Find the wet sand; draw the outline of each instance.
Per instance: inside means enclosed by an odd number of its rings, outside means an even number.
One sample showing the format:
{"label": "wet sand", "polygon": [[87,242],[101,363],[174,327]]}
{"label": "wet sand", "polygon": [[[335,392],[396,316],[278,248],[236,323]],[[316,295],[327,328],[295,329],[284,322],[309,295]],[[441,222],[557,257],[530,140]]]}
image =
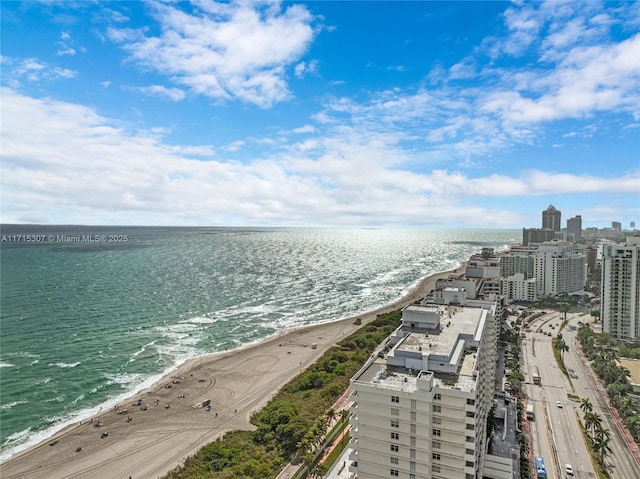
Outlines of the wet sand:
{"label": "wet sand", "polygon": [[[142,391],[116,407],[94,418],[68,427],[42,443],[14,456],[0,466],[0,476],[4,479],[22,478],[63,479],[81,478],[118,479],[154,479],[163,476],[201,448],[230,430],[254,428],[249,422],[250,414],[261,409],[281,387],[314,362],[331,346],[357,329],[353,320],[359,316],[365,324],[375,319],[378,314],[393,311],[423,298],[435,287],[435,280],[464,272],[464,265],[456,270],[433,275],[423,280],[415,290],[400,300],[385,307],[348,319],[297,329],[249,347],[200,357],[189,361],[148,389]],[[211,409],[193,406],[211,400]]]}

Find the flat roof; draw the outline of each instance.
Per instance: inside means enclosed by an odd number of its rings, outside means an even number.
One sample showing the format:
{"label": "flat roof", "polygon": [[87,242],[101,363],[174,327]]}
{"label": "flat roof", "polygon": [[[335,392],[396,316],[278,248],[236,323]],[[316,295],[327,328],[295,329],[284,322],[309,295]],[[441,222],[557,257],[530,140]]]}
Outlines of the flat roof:
{"label": "flat roof", "polygon": [[[392,349],[393,355],[400,358],[402,352],[415,357],[435,356],[440,357],[449,364],[449,360],[459,366],[456,374],[435,370],[434,385],[446,388],[452,388],[468,391],[475,389],[474,368],[476,364],[476,352],[468,344],[478,338],[478,328],[484,327],[487,311],[477,306],[411,305],[412,310],[431,313],[441,311],[440,328],[432,330],[412,330],[406,326],[399,328],[407,334]],[[399,366],[387,367],[387,363],[386,358],[375,358],[361,373],[357,381],[396,390],[414,391],[417,387],[416,377],[421,370],[404,368]]]}

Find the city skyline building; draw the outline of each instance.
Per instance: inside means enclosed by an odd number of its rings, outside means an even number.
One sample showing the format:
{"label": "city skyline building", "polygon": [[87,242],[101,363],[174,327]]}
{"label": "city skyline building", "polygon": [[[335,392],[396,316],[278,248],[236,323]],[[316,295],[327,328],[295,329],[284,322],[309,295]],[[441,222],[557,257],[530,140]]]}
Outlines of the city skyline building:
{"label": "city skyline building", "polygon": [[548,228],[523,228],[522,245],[524,246],[528,246],[532,244],[537,244],[546,242],[554,240],[556,236],[556,232],[552,229]]}
{"label": "city skyline building", "polygon": [[581,215],[576,215],[575,217],[567,220],[567,235],[569,240],[576,242],[582,241],[582,219]]}
{"label": "city skyline building", "polygon": [[601,282],[602,286],[601,317],[604,332],[610,333],[616,339],[638,340],[640,336],[640,236],[629,236],[625,244],[607,244],[603,246]]}
{"label": "city skyline building", "polygon": [[547,209],[542,212],[542,229],[550,229],[557,232],[561,231],[561,211],[557,210],[554,205],[550,205]]}

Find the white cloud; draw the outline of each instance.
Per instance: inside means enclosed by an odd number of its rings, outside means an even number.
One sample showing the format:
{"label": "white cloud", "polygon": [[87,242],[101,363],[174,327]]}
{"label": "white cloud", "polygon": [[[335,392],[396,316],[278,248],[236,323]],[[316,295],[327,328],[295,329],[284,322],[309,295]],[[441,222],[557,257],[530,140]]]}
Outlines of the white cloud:
{"label": "white cloud", "polygon": [[315,132],[315,127],[312,125],[303,125],[305,126],[301,127],[291,130],[294,132],[292,133],[300,134],[307,133],[311,133]]}
{"label": "white cloud", "polygon": [[3,76],[10,86],[15,87],[25,81],[33,83],[48,81],[53,81],[59,79],[70,79],[77,75],[76,71],[51,65],[33,58],[20,59],[2,56],[3,72]]}
{"label": "white cloud", "polygon": [[[401,169],[408,152],[399,147],[393,134],[362,137],[359,131],[340,128],[333,134],[292,145],[288,151],[243,164],[216,156],[211,146],[170,146],[163,142],[164,129],[135,133],[85,107],[49,99],[34,99],[5,88],[2,92],[2,116],[13,120],[2,128],[3,162],[2,191],[4,222],[30,217],[41,217],[53,222],[121,222],[123,217],[134,223],[193,224],[215,221],[227,224],[356,224],[457,223],[486,226],[487,217],[496,225],[512,225],[518,216],[504,209],[497,210],[480,207],[481,198],[520,197],[571,193],[636,192],[640,177],[637,172],[618,178],[602,178],[583,175],[523,172],[521,176],[495,175],[474,178],[460,172],[437,169],[419,173]],[[184,155],[202,157],[205,161],[191,160]]]}
{"label": "white cloud", "polygon": [[309,62],[301,62],[296,65],[294,69],[295,76],[300,79],[305,77],[306,75],[313,74],[317,74],[318,62],[317,60],[313,60]]}
{"label": "white cloud", "polygon": [[[301,5],[285,5],[284,10],[279,3],[241,2],[229,3],[195,2],[196,10],[191,14],[181,11],[169,4],[154,4],[157,19],[163,32],[158,36],[147,36],[145,30],[110,29],[108,33],[110,38],[130,53],[131,59],[145,67],[158,71],[197,93],[220,100],[238,99],[265,108],[290,97],[286,79],[286,69],[297,62],[307,50],[314,35],[312,24],[313,18],[306,8]],[[313,71],[315,63],[311,62],[295,70],[296,74]]]}
{"label": "white cloud", "polygon": [[179,101],[185,98],[185,94],[184,91],[178,88],[168,88],[164,86],[160,85],[154,85],[146,87],[140,87],[136,89],[146,95],[159,97],[168,99],[175,102]]}
{"label": "white cloud", "polygon": [[70,45],[71,41],[71,37],[69,33],[62,31],[60,37],[60,41],[56,42],[60,47],[56,53],[57,56],[63,56],[68,55],[73,56],[76,54],[76,50]]}

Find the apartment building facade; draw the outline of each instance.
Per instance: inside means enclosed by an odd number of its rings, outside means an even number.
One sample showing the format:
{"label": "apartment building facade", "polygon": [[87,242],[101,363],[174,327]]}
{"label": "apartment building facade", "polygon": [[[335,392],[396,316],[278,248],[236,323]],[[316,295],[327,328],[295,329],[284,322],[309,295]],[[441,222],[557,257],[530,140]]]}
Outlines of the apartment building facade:
{"label": "apartment building facade", "polygon": [[627,237],[627,244],[611,244],[603,246],[601,282],[602,286],[601,317],[604,332],[609,332],[614,338],[634,340],[640,339],[640,237]]}
{"label": "apartment building facade", "polygon": [[534,260],[534,275],[536,279],[536,293],[538,297],[545,296],[553,296],[563,293],[571,294],[583,292],[586,281],[586,260],[584,254],[576,252],[567,251],[564,246],[548,245],[540,245]]}
{"label": "apartment building facade", "polygon": [[[402,326],[390,336],[378,355],[374,357],[352,378],[351,439],[350,471],[357,473],[357,479],[403,478],[408,479],[469,479],[481,477],[486,448],[486,421],[492,404],[495,379],[497,337],[495,307],[489,301],[480,306],[467,306],[463,300],[455,303],[410,305],[403,310]],[[464,290],[458,290],[456,298],[464,298]]]}

